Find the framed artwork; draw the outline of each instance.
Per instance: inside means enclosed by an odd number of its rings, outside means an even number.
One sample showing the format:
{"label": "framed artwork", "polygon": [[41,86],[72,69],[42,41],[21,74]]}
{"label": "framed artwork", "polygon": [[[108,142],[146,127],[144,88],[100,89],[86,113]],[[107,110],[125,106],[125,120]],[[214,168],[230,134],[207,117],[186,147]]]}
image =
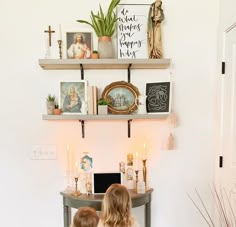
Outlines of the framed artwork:
{"label": "framed artwork", "polygon": [[117,47],[118,59],[148,59],[148,44],[147,29],[148,19],[150,4],[119,4],[117,7],[117,15],[118,19],[117,24],[117,40],[118,42]]}
{"label": "framed artwork", "polygon": [[171,95],[171,82],[159,82],[157,83],[147,83],[146,86],[146,97],[147,95],[146,101],[147,113],[168,113],[170,112],[171,100],[170,101]]}
{"label": "framed artwork", "polygon": [[61,81],[59,87],[59,101],[60,105],[63,110],[63,114],[82,114],[81,110],[83,105],[86,103],[87,99],[87,81],[82,80],[80,81]]}
{"label": "framed artwork", "polygon": [[138,97],[140,94],[138,90],[133,84],[123,81],[117,81],[119,82],[114,82],[105,87],[104,91],[102,93],[102,98],[109,100],[111,103],[108,107],[108,111],[114,114],[127,114],[131,113],[137,109],[137,105]]}
{"label": "framed artwork", "polygon": [[66,48],[67,58],[72,59],[84,59],[91,58],[92,48],[92,33],[88,32],[67,32],[66,35]]}
{"label": "framed artwork", "polygon": [[127,180],[133,180],[133,169],[131,168],[127,168]]}
{"label": "framed artwork", "polygon": [[127,166],[133,166],[133,153],[128,153],[127,156]]}

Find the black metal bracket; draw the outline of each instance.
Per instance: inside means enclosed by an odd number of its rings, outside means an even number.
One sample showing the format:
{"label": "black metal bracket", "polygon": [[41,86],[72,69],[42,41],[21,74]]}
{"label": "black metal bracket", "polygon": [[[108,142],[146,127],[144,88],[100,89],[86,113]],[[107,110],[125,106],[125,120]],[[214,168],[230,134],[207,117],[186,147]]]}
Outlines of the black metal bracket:
{"label": "black metal bracket", "polygon": [[223,166],[223,156],[219,156],[219,168],[222,168]]}
{"label": "black metal bracket", "polygon": [[222,62],[222,67],[221,72],[222,70],[221,74],[225,74],[225,62]]}
{"label": "black metal bracket", "polygon": [[128,83],[130,83],[131,72],[130,67],[131,69],[132,64],[129,64],[128,69]]}
{"label": "black metal bracket", "polygon": [[131,126],[130,128],[131,124],[131,120],[132,122],[131,118],[129,121],[128,119],[128,138],[132,137],[131,136]]}
{"label": "black metal bracket", "polygon": [[85,134],[84,125],[84,120],[79,120],[81,124],[82,134],[82,138],[85,138]]}
{"label": "black metal bracket", "polygon": [[81,80],[84,80],[84,71],[83,64],[80,64],[81,74]]}

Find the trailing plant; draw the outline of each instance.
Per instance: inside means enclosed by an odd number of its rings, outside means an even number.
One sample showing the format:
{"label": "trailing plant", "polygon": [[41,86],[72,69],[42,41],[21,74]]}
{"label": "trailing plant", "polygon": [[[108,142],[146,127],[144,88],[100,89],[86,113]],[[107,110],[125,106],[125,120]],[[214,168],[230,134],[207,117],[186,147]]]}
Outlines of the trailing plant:
{"label": "trailing plant", "polygon": [[100,4],[99,5],[99,10],[96,15],[91,9],[91,14],[90,16],[91,22],[89,22],[85,20],[77,20],[77,22],[82,23],[88,24],[89,25],[93,28],[95,32],[98,37],[105,36],[110,36],[110,37],[114,34],[116,27],[116,21],[118,20],[117,15],[114,11],[117,5],[119,4],[120,0],[111,0],[110,4],[107,11],[107,14],[105,15],[102,8]]}
{"label": "trailing plant", "polygon": [[49,94],[46,99],[48,103],[49,102],[54,102],[56,97],[54,96],[56,95],[53,95]]}
{"label": "trailing plant", "polygon": [[110,105],[111,103],[112,102],[108,100],[103,98],[100,98],[98,101],[98,105]]}

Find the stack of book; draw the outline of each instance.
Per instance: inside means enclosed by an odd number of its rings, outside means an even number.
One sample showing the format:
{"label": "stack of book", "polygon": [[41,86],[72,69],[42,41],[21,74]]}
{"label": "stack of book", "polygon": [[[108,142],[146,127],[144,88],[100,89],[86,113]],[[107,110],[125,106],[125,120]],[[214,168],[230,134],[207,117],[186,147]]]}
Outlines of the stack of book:
{"label": "stack of book", "polygon": [[88,113],[89,115],[93,115],[98,113],[97,109],[98,93],[98,88],[95,86],[88,86],[87,91],[87,97],[88,109]]}

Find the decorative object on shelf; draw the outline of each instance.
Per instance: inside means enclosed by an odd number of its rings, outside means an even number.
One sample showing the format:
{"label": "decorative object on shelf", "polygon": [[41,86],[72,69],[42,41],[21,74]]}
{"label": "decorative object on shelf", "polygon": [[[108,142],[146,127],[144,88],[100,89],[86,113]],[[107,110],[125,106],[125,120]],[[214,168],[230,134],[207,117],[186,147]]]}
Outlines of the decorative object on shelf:
{"label": "decorative object on shelf", "polygon": [[81,158],[80,166],[83,171],[87,173],[92,171],[93,163],[93,158],[86,154]]}
{"label": "decorative object on shelf", "polygon": [[[82,23],[84,23],[90,25],[94,30],[98,38],[98,51],[101,59],[102,58],[114,58],[113,53],[112,42],[111,38],[114,33],[116,28],[117,16],[115,12],[114,11],[117,5],[119,4],[120,0],[111,0],[107,12],[107,14],[105,15],[101,6],[100,4],[99,6],[99,10],[97,14],[92,11],[91,12],[90,19],[91,17],[91,22],[90,22],[83,20],[77,20],[77,22]],[[102,37],[110,37],[108,38],[100,38]]]}
{"label": "decorative object on shelf", "polygon": [[147,99],[146,101],[147,113],[168,113],[170,112],[171,102],[171,93],[170,95],[171,89],[171,82],[160,82],[156,83],[147,83],[146,86],[146,91]]}
{"label": "decorative object on shelf", "polygon": [[123,161],[119,163],[119,168],[121,173],[125,174],[125,161],[124,163]]}
{"label": "decorative object on shelf", "polygon": [[66,40],[67,38],[66,44],[67,54],[67,58],[72,59],[86,59],[91,58],[92,40],[92,33],[88,32],[67,32],[66,35]]}
{"label": "decorative object on shelf", "polygon": [[133,154],[132,153],[128,153],[127,156],[127,166],[133,166]]}
{"label": "decorative object on shelf", "polygon": [[55,95],[53,95],[49,94],[46,99],[47,113],[47,114],[51,115],[54,114],[53,111],[55,108]]}
{"label": "decorative object on shelf", "polygon": [[133,169],[131,168],[127,168],[127,180],[133,180]]}
{"label": "decorative object on shelf", "polygon": [[91,56],[92,59],[99,59],[99,54],[97,50],[93,50]]}
{"label": "decorative object on shelf", "polygon": [[56,32],[52,30],[51,31],[51,27],[49,24],[48,28],[49,29],[44,31],[46,34],[47,32],[49,36],[48,41],[48,43],[51,48],[52,44],[51,39],[51,34]]}
{"label": "decorative object on shelf", "polygon": [[107,99],[112,103],[108,106],[108,111],[114,114],[129,114],[133,112],[137,109],[137,104],[136,100],[137,100],[140,94],[137,87],[136,88],[133,84],[123,81],[118,81],[112,83],[105,87],[104,91],[102,93],[102,98]]}
{"label": "decorative object on shelf", "polygon": [[62,113],[61,109],[60,109],[58,104],[55,104],[55,109],[54,107],[53,114],[56,115],[60,115]]}
{"label": "decorative object on shelf", "polygon": [[147,96],[145,95],[139,95],[138,100],[137,98],[137,103],[138,109],[137,114],[145,114],[147,113],[146,106],[146,100]]}
{"label": "decorative object on shelf", "polygon": [[147,19],[149,11],[150,4],[119,4],[117,7],[117,15],[118,19],[117,24],[117,49],[118,59],[148,59],[148,55],[147,42],[148,44],[147,35]]}
{"label": "decorative object on shelf", "polygon": [[108,107],[111,103],[108,99],[100,98],[98,101],[98,114],[100,115],[104,115],[108,114]]}
{"label": "decorative object on shelf", "polygon": [[61,107],[63,107],[63,114],[71,114],[69,113],[78,114],[82,114],[81,108],[82,104],[83,101],[87,102],[87,82],[83,80],[79,81],[80,80],[76,81],[61,81],[59,87],[60,92],[59,96],[60,100],[59,102]]}
{"label": "decorative object on shelf", "polygon": [[156,0],[155,2],[151,4],[148,17],[148,48],[149,58],[153,58],[158,59],[163,57],[162,43],[161,36],[161,23],[164,19],[164,14],[162,8],[162,1],[160,0]]}
{"label": "decorative object on shelf", "polygon": [[76,177],[74,178],[75,182],[75,191],[71,194],[74,196],[80,196],[81,194],[79,190],[78,189],[78,177]]}
{"label": "decorative object on shelf", "polygon": [[57,40],[58,44],[59,52],[59,58],[62,59],[62,40]]}

